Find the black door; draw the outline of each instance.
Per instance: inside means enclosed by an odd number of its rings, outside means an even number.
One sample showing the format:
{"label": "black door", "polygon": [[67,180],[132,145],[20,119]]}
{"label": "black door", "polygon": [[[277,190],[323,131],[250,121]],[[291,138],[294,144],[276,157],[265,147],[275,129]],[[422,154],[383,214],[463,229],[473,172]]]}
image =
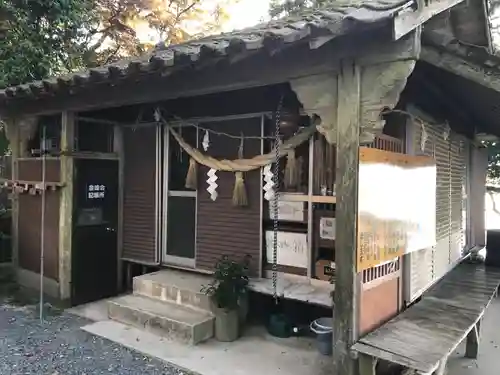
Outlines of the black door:
{"label": "black door", "polygon": [[75,305],[89,302],[115,295],[117,291],[117,224],[118,202],[118,162],[111,160],[98,160],[76,159],[75,164],[74,207],[73,220],[72,287],[72,304]]}

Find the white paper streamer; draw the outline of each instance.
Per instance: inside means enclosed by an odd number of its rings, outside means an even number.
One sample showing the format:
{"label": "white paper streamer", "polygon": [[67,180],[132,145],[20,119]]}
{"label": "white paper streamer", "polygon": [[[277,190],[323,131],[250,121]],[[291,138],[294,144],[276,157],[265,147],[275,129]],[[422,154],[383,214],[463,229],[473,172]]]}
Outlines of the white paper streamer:
{"label": "white paper streamer", "polygon": [[274,183],[273,179],[274,175],[271,169],[273,165],[266,165],[263,170],[263,176],[265,184],[264,183],[263,189],[265,193],[264,194],[264,198],[268,201],[270,201],[274,196]]}
{"label": "white paper streamer", "polygon": [[207,151],[210,145],[209,132],[207,131],[206,130],[203,138],[202,145],[204,151]]}
{"label": "white paper streamer", "polygon": [[208,186],[206,190],[210,194],[210,198],[214,201],[216,200],[218,196],[217,189],[218,185],[216,182],[218,178],[216,175],[217,170],[213,169],[210,169],[207,173],[208,178],[207,180]]}

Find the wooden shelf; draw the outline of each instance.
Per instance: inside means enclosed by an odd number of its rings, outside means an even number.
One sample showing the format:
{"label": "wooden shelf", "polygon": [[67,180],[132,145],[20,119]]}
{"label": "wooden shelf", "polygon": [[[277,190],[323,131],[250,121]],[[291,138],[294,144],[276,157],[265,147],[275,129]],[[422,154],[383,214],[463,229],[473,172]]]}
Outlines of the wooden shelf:
{"label": "wooden shelf", "polygon": [[312,199],[311,199],[313,203],[334,203],[332,204],[336,203],[336,196],[312,196]]}
{"label": "wooden shelf", "polygon": [[[280,197],[283,201],[298,202],[308,202],[309,199],[308,195],[302,194],[280,193]],[[322,203],[335,204],[336,202],[336,197],[334,196],[327,196],[313,195],[310,200],[314,203]]]}

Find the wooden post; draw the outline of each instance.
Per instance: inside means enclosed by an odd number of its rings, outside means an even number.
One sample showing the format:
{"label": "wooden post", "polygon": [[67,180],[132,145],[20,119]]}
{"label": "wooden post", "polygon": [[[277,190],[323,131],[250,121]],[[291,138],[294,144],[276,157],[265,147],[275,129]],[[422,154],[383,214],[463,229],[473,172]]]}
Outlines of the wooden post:
{"label": "wooden post", "polygon": [[124,151],[123,128],[118,125],[114,125],[113,151],[118,155],[119,159],[118,192],[118,201],[117,224],[117,291],[120,292],[123,287],[123,263],[121,259],[122,258],[123,240],[123,211],[124,189],[124,168],[125,156]]}
{"label": "wooden post", "polygon": [[336,273],[334,300],[334,342],[333,352],[334,368],[333,375],[354,375],[357,371],[356,361],[350,356],[350,347],[358,339],[358,300],[359,283],[356,270],[357,234],[357,203],[358,181],[360,125],[360,70],[354,61],[345,61],[341,62],[341,68],[338,77],[337,127],[336,168],[336,180],[337,192],[336,215],[337,228],[343,229],[337,231],[335,251]]}
{"label": "wooden post", "polygon": [[448,358],[443,358],[439,363],[438,367],[433,374],[436,375],[445,375],[446,373],[446,367]]}
{"label": "wooden post", "polygon": [[465,357],[468,358],[473,359],[477,359],[478,355],[479,344],[480,338],[480,324],[481,322],[480,319],[468,334],[466,340],[466,350]]}
{"label": "wooden post", "polygon": [[360,352],[358,362],[359,360],[359,375],[376,375],[376,371],[377,359],[366,355],[361,353]]}
{"label": "wooden post", "polygon": [[62,300],[67,300],[71,298],[72,252],[72,226],[73,206],[74,184],[74,161],[71,155],[74,150],[74,136],[75,120],[74,113],[66,111],[62,113],[61,139],[60,142],[61,147],[60,168],[60,178],[63,185],[60,194],[59,244],[59,298]]}
{"label": "wooden post", "polygon": [[[20,152],[19,127],[14,119],[6,120],[6,128],[5,130],[11,151],[11,179],[16,182],[19,178],[18,159],[20,156]],[[11,206],[12,234],[12,264],[15,270],[19,267],[19,198],[18,194],[13,191],[11,194],[11,200],[12,208]]]}

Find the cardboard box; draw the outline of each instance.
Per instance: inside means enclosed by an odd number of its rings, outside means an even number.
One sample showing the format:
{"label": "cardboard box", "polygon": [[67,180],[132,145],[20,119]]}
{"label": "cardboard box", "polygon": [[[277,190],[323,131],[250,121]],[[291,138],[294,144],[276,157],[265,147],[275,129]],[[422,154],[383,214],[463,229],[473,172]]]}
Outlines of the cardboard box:
{"label": "cardboard box", "polygon": [[316,263],[316,276],[319,280],[330,281],[331,277],[335,277],[335,262],[328,260],[318,260]]}

